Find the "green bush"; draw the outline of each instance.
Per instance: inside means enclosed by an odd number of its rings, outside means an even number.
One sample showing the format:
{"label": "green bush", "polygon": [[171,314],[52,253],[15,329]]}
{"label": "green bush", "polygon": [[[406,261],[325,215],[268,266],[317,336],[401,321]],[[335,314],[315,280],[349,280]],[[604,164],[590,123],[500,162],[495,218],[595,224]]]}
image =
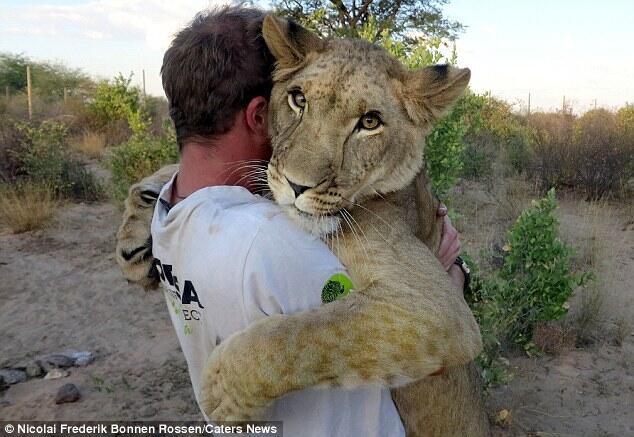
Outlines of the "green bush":
{"label": "green bush", "polygon": [[14,168],[12,176],[13,180],[22,179],[27,179],[39,184],[48,186],[57,196],[79,200],[90,201],[99,199],[102,194],[102,189],[92,174],[85,169],[82,163],[72,157],[67,148],[68,127],[58,122],[48,121],[37,125],[31,125],[27,123],[15,122],[18,141],[13,145],[16,147],[6,152],[12,157]]}
{"label": "green bush", "polygon": [[476,360],[480,367],[485,387],[489,387],[507,382],[511,378],[508,369],[508,362],[501,356],[502,342],[508,329],[508,321],[505,315],[505,310],[499,299],[503,285],[500,279],[494,274],[487,275],[482,273],[473,259],[463,252],[461,255],[471,269],[470,293],[465,297],[479,325],[483,343],[483,350]]}
{"label": "green bush", "polygon": [[532,158],[531,135],[530,130],[519,126],[507,137],[505,142],[506,146],[505,155],[506,162],[511,169],[520,174],[524,173],[527,165],[531,162]]}
{"label": "green bush", "polygon": [[169,134],[166,138],[143,136],[135,136],[125,143],[113,149],[108,158],[108,164],[111,169],[113,178],[112,195],[117,200],[123,200],[127,195],[129,187],[143,178],[153,173],[165,165],[177,162],[179,157],[175,139]]}
{"label": "green bush", "polygon": [[503,382],[507,377],[505,361],[500,355],[503,344],[517,345],[530,354],[537,349],[532,341],[533,329],[537,323],[558,320],[567,312],[567,302],[575,289],[588,281],[592,277],[590,272],[572,272],[572,249],[558,238],[558,222],[553,214],[557,206],[553,189],[544,198],[533,202],[532,206],[525,210],[508,233],[508,242],[504,247],[506,254],[502,267],[487,274],[481,274],[473,262],[469,262],[473,272],[471,292],[467,298],[481,329],[484,351],[478,360],[483,368],[483,375],[487,384]]}
{"label": "green bush", "polygon": [[112,80],[104,80],[99,82],[96,87],[92,102],[90,103],[89,108],[94,118],[95,126],[92,127],[97,130],[104,130],[110,125],[118,121],[125,120],[134,135],[142,135],[147,133],[149,126],[151,122],[141,103],[141,92],[138,87],[131,86],[131,76],[127,78],[120,74]]}
{"label": "green bush", "polygon": [[586,282],[590,277],[589,273],[572,273],[572,249],[558,238],[558,222],[554,215],[556,204],[554,189],[550,189],[545,198],[533,202],[532,206],[524,211],[508,234],[508,255],[500,272],[500,278],[506,282],[500,297],[507,307],[507,312],[511,319],[511,329],[508,335],[510,340],[524,347],[528,347],[532,338],[532,330],[537,322],[557,320],[567,313],[566,303],[576,288]]}
{"label": "green bush", "polygon": [[463,170],[465,145],[463,137],[480,129],[481,119],[480,113],[484,102],[484,97],[468,92],[465,96],[461,97],[448,114],[437,122],[426,138],[425,149],[425,160],[429,177],[432,183],[432,187],[437,194],[442,196],[453,186]]}
{"label": "green bush", "polygon": [[492,171],[492,163],[498,159],[509,169],[517,173],[523,173],[532,158],[532,148],[533,136],[532,129],[528,127],[523,119],[512,112],[511,105],[501,100],[486,94],[479,97],[483,100],[480,106],[478,129],[472,129],[465,136],[464,140],[466,144],[463,157],[464,164],[461,176],[468,178],[475,179],[491,175]]}
{"label": "green bush", "polygon": [[461,177],[469,179],[480,179],[492,175],[492,165],[493,157],[486,146],[490,143],[490,136],[484,135],[478,135],[478,138],[467,141],[463,151]]}

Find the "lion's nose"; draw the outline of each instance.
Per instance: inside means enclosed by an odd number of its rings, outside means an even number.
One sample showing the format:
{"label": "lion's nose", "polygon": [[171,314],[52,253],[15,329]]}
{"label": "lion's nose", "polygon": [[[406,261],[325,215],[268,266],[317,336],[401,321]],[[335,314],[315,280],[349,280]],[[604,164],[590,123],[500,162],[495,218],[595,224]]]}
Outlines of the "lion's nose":
{"label": "lion's nose", "polygon": [[294,183],[287,178],[287,180],[290,186],[294,192],[296,198],[298,197],[307,190],[311,188],[312,187],[299,185]]}

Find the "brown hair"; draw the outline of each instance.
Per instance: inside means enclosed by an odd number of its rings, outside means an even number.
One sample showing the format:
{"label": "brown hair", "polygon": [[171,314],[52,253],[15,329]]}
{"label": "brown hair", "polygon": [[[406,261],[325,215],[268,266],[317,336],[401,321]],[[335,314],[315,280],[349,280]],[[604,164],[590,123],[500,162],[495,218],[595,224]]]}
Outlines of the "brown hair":
{"label": "brown hair", "polygon": [[265,13],[258,9],[239,6],[231,6],[205,11],[197,14],[190,24],[177,34],[165,54],[161,71],[163,86],[169,102],[171,117],[175,125],[178,143],[181,148],[184,141],[196,137],[208,138],[225,133],[232,127],[236,113],[255,97],[262,96],[269,98],[272,85],[271,76],[274,60],[261,35],[261,28]]}

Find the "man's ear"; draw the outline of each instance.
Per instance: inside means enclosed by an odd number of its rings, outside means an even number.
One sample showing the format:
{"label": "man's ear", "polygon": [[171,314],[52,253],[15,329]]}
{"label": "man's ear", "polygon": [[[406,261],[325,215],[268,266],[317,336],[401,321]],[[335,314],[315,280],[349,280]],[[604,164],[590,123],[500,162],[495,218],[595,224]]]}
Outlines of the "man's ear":
{"label": "man's ear", "polygon": [[251,100],[245,109],[245,120],[249,129],[258,135],[268,137],[268,104],[266,99],[260,95]]}
{"label": "man's ear", "polygon": [[311,52],[318,52],[324,49],[325,42],[313,33],[294,22],[270,14],[265,17],[263,24],[262,31],[265,42],[281,68],[291,68],[296,66],[303,62],[307,54]]}
{"label": "man's ear", "polygon": [[471,73],[468,68],[461,69],[445,65],[434,65],[410,72],[404,83],[403,96],[406,109],[410,117],[416,122],[421,124],[432,122],[440,117],[464,91],[469,82]]}

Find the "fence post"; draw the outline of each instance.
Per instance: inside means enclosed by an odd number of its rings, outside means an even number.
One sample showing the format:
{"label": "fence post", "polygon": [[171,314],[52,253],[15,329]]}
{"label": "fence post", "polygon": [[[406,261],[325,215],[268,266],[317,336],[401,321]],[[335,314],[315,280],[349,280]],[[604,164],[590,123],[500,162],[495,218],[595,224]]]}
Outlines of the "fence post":
{"label": "fence post", "polygon": [[63,89],[63,101],[65,105],[67,102],[68,89],[65,86]]}
{"label": "fence post", "polygon": [[143,93],[143,97],[144,101],[146,97],[146,84],[145,75],[145,71],[146,70],[142,69],[142,79]]}
{"label": "fence post", "polygon": [[33,119],[32,118],[32,89],[31,72],[30,67],[31,66],[27,65],[27,71],[26,69],[27,79],[27,90],[28,106],[28,110],[29,120]]}
{"label": "fence post", "polygon": [[10,90],[8,85],[6,85],[5,88],[5,96],[7,104],[11,103],[10,102]]}

